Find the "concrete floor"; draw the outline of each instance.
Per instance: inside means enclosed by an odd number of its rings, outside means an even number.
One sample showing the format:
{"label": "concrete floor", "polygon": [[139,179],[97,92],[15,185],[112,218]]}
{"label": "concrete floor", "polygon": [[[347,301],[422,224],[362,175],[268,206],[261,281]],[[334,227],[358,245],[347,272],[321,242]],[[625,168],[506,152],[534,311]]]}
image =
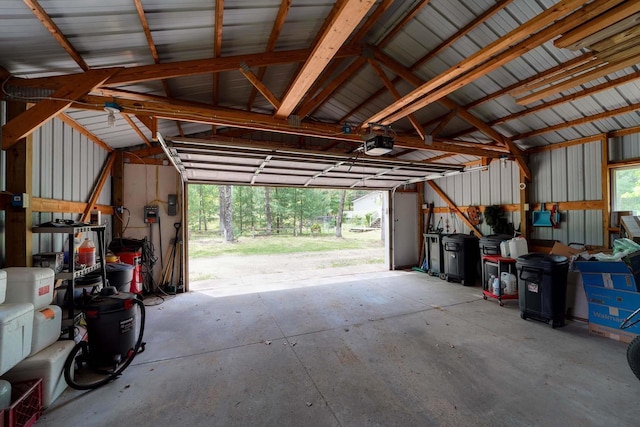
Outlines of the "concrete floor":
{"label": "concrete floor", "polygon": [[210,290],[179,295],[147,310],[146,348],[119,379],[93,392],[66,391],[43,415],[38,426],[110,426],[122,424],[145,426],[604,426],[638,426],[640,384],[626,364],[626,344],[590,335],[585,324],[572,321],[558,330],[539,322],[520,319],[516,300],[499,307],[495,300],[483,301],[480,288],[448,283],[419,272],[384,272],[332,279],[327,282],[299,281],[302,287],[256,292],[245,290],[238,295]]}

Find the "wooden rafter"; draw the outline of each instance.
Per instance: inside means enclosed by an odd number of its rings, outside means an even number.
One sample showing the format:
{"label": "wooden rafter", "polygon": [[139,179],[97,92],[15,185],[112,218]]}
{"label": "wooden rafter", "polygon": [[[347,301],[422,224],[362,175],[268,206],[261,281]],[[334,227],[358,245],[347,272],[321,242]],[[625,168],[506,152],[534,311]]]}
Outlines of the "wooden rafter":
{"label": "wooden rafter", "polygon": [[513,120],[520,119],[530,114],[578,99],[604,91],[640,78],[640,70],[632,73],[582,90],[526,109],[526,110],[508,115],[494,120],[488,123],[488,125],[493,126]]}
{"label": "wooden rafter", "polygon": [[[397,99],[401,98],[400,94],[391,81],[384,72],[381,67],[377,62],[373,60],[369,60],[369,64],[370,64],[389,92]],[[418,121],[413,115],[409,115],[409,119],[414,129],[420,138],[424,140],[425,136],[424,131],[421,125]]]}
{"label": "wooden rafter", "polygon": [[415,17],[423,8],[427,6],[430,0],[420,0],[413,8],[412,10],[407,13],[397,25],[388,33],[385,36],[378,45],[379,48],[382,48],[388,44],[408,23],[412,21]]}
{"label": "wooden rafter", "polygon": [[[313,84],[311,88],[301,102],[302,106],[298,109],[297,113],[300,117],[304,117],[310,114],[324,103],[339,87],[334,84],[335,78],[332,78],[345,59],[337,59],[332,61],[319,77]],[[379,20],[387,9],[392,5],[393,0],[383,0],[350,40],[350,44],[360,44],[364,38],[372,27],[377,24]],[[319,94],[319,89],[325,85],[330,78],[332,80],[330,86],[325,87]],[[351,72],[353,76],[359,71],[356,69]],[[354,67],[352,62],[350,68]],[[342,74],[337,78],[341,78]]]}
{"label": "wooden rafter", "polygon": [[109,153],[113,151],[111,147],[102,140],[82,126],[66,114],[62,113],[56,117],[77,131],[102,148]]}
{"label": "wooden rafter", "polygon": [[277,98],[262,82],[259,77],[254,74],[245,64],[241,64],[239,70],[247,79],[267,100],[275,109],[279,108],[281,104]]}
{"label": "wooden rafter", "polygon": [[71,57],[84,71],[88,71],[89,67],[80,54],[68,40],[63,33],[46,12],[40,5],[37,0],[23,0],[24,2],[52,35],[56,40]]}
{"label": "wooden rafter", "polygon": [[[519,167],[527,177],[531,177],[531,173],[526,161],[522,152],[510,139],[505,137],[472,114],[467,110],[449,98],[443,97],[438,100],[441,104],[450,110],[456,110],[459,117],[470,123],[498,144],[507,147],[514,156]],[[407,81],[415,86],[419,86],[423,81],[409,70],[377,49],[375,51],[375,57],[382,63]]]}
{"label": "wooden rafter", "polygon": [[[546,34],[549,30],[542,30],[547,26],[576,8],[583,4],[586,0],[562,0],[526,23],[518,27],[482,49],[420,86],[416,89],[369,118],[363,123],[376,122],[393,122],[437,100],[437,97],[428,97],[424,100],[424,96],[467,72],[478,69],[480,65],[499,54],[511,46],[524,40],[531,34],[539,31]],[[528,44],[528,51],[549,39],[558,34],[556,32],[545,37],[538,43]],[[452,88],[449,92],[443,93],[440,97],[445,96],[454,90]],[[473,80],[465,79],[465,85]],[[483,70],[482,74],[486,74],[487,70]]]}
{"label": "wooden rafter", "polygon": [[634,103],[629,105],[608,111],[565,122],[539,129],[513,136],[512,140],[521,140],[535,136],[551,132],[597,121],[640,110],[640,103]]}
{"label": "wooden rafter", "polygon": [[[284,25],[287,16],[291,6],[292,0],[282,0],[269,37],[265,51],[270,53],[274,50],[281,31]],[[258,92],[258,89],[254,86],[250,95],[247,107],[250,111],[252,107]],[[257,75],[257,80],[262,82],[267,69],[266,67],[259,67]]]}
{"label": "wooden rafter", "polygon": [[591,52],[587,52],[577,57],[559,64],[555,66],[517,82],[469,103],[465,105],[465,108],[470,109],[500,97],[506,94],[509,94],[521,87],[556,74],[567,68],[595,59],[595,55]]}
{"label": "wooden rafter", "polygon": [[[299,50],[281,51],[255,54],[251,54],[192,60],[119,68],[120,71],[103,84],[102,88],[107,87],[125,85],[149,81],[191,76],[226,71],[236,71],[240,63],[244,62],[251,68],[255,67],[302,62],[308,58],[312,51],[311,49],[297,49]],[[29,79],[15,79],[17,83],[29,87],[56,89],[83,75],[82,73]],[[347,57],[361,55],[362,47],[349,45],[339,49],[334,57]],[[13,85],[14,79],[10,80]]]}
{"label": "wooden rafter", "polygon": [[[421,58],[408,68],[413,72],[423,64],[460,38],[479,25],[495,13],[499,11],[501,8],[494,10],[493,7],[481,15],[483,19],[475,19],[431,51]],[[381,88],[351,110],[340,119],[340,122],[344,121],[366,106],[371,104],[373,100],[386,93],[386,89],[383,85]],[[394,85],[402,79],[399,76],[391,80]],[[392,37],[391,33],[382,41],[384,42],[388,38]],[[512,0],[500,2],[501,3],[508,3]],[[383,44],[379,44],[378,46],[383,46]]]}
{"label": "wooden rafter", "polygon": [[[159,64],[160,60],[155,43],[153,39],[147,19],[142,4],[142,0],[134,0],[134,4],[149,47],[153,59],[155,64]],[[143,122],[152,132],[152,139],[156,141],[157,125],[157,120],[155,120],[151,123],[144,121]],[[172,97],[168,82],[166,79],[162,79],[161,82],[164,91],[167,97]],[[183,134],[182,128],[179,122],[175,122],[180,134]],[[155,127],[149,127],[150,124],[155,124]]]}
{"label": "wooden rafter", "polygon": [[83,96],[108,79],[115,71],[114,69],[103,69],[99,70],[91,70],[84,73],[82,79],[75,79],[54,92],[50,99],[44,99],[16,117],[7,122],[2,128],[2,133],[3,137],[2,146],[5,150],[11,147],[19,140],[32,132],[50,119],[70,106],[74,101]]}
{"label": "wooden rafter", "polygon": [[314,81],[321,73],[347,38],[374,4],[375,0],[346,0],[341,6],[338,12],[327,29],[322,35],[320,41],[315,45],[311,54],[298,74],[282,100],[281,106],[276,112],[275,116],[279,118],[288,117],[293,111]]}
{"label": "wooden rafter", "polygon": [[611,73],[637,64],[638,60],[637,56],[633,55],[625,59],[604,65],[593,70],[579,75],[563,82],[556,84],[518,99],[515,101],[520,105],[527,105],[545,98],[552,95],[580,85],[605,76]]}
{"label": "wooden rafter", "polygon": [[150,142],[144,134],[131,118],[130,118],[128,114],[121,114],[121,115],[130,126],[141,139],[147,146],[151,146]]}
{"label": "wooden rafter", "polygon": [[[592,43],[599,41],[605,38],[630,27],[618,29],[613,25],[640,11],[640,2],[634,1],[627,1],[609,10],[588,22],[578,26],[567,32],[554,41],[554,45],[559,48],[568,48],[575,50],[587,47]],[[606,29],[612,29],[613,33],[599,34],[600,31]],[[629,25],[632,26],[636,24],[636,20]]]}
{"label": "wooden rafter", "polygon": [[427,54],[420,59],[409,68],[414,71],[433,58],[438,55],[438,54],[487,20],[489,18],[510,4],[514,0],[498,0],[495,4],[471,21],[450,37],[441,43]]}
{"label": "wooden rafter", "polygon": [[323,90],[307,102],[299,107],[296,113],[299,117],[304,117],[317,108],[333,93],[343,84],[353,77],[362,66],[366,63],[366,59],[362,57],[358,57],[344,70],[339,75],[332,79],[330,84],[326,86]]}
{"label": "wooden rafter", "polygon": [[558,73],[543,78],[539,78],[537,81],[521,85],[508,93],[515,98],[524,93],[534,91],[539,88],[550,84],[556,81],[563,81],[578,74],[595,69],[603,65],[606,62],[601,59],[594,56],[592,60],[578,65],[574,67],[565,67],[565,69]]}
{"label": "wooden rafter", "polygon": [[455,116],[457,112],[457,109],[453,109],[443,117],[435,128],[430,131],[430,133],[433,137],[437,137],[439,134],[446,126]]}
{"label": "wooden rafter", "polygon": [[[164,103],[156,96],[153,102],[148,103],[138,100],[118,99],[118,103],[124,114],[147,115],[159,118],[174,120],[179,118],[186,121],[216,125],[221,125],[260,131],[284,133],[294,135],[325,138],[355,143],[359,145],[362,143],[360,136],[355,134],[348,135],[342,134],[340,125],[306,122],[304,126],[299,127],[290,125],[286,119],[279,119],[269,115],[230,109],[215,108],[208,104],[182,101],[178,112],[174,100],[167,99]],[[499,157],[504,155],[507,149],[500,147],[484,147],[480,144],[466,143],[458,141],[442,142],[435,140],[432,145],[427,147],[422,139],[404,135],[397,135],[395,145],[399,148],[425,149],[477,156]],[[100,106],[112,98],[92,95],[88,95],[82,98],[83,103],[76,106],[80,108],[101,110]]]}
{"label": "wooden rafter", "polygon": [[[224,0],[215,0],[215,14],[214,35],[213,46],[214,44],[213,58],[220,57],[222,53],[222,36],[223,26],[224,4]],[[212,99],[213,105],[217,106],[219,101],[219,73],[213,73],[213,86]]]}
{"label": "wooden rafter", "polygon": [[153,141],[157,141],[158,137],[157,138],[158,128],[158,121],[156,117],[150,116],[146,116],[136,115],[136,118],[143,124],[151,131],[151,138]]}

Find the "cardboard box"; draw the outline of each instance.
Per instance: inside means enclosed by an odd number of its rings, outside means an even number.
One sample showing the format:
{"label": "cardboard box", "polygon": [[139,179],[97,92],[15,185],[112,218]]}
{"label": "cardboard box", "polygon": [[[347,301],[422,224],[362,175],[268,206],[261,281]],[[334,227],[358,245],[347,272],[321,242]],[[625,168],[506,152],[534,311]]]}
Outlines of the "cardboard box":
{"label": "cardboard box", "polygon": [[[584,287],[589,305],[591,303],[625,310],[632,312],[639,308],[640,308],[640,293],[596,286],[586,285],[585,283]],[[591,321],[591,307],[589,320]]]}
{"label": "cardboard box", "polygon": [[629,255],[626,259],[630,265],[623,261],[577,261],[573,264],[581,272],[584,286],[596,286],[627,291],[640,291],[638,285],[640,282],[640,251]]}
{"label": "cardboard box", "polygon": [[637,335],[637,334],[624,330],[611,328],[597,324],[589,323],[589,332],[595,335],[619,341],[626,343],[630,343]]}
{"label": "cardboard box", "polygon": [[620,219],[621,228],[625,236],[630,239],[637,243],[640,243],[640,218],[637,216],[621,216]]}
{"label": "cardboard box", "polygon": [[[609,306],[592,303],[590,301],[589,306],[589,325],[594,324],[608,327],[609,328],[620,330],[620,326],[626,318],[633,314],[635,310],[630,310]],[[629,333],[640,334],[640,322],[630,327],[622,330]]]}
{"label": "cardboard box", "polygon": [[582,250],[570,247],[559,242],[555,242],[550,252],[552,254],[564,256],[569,259],[573,256],[583,252]]}

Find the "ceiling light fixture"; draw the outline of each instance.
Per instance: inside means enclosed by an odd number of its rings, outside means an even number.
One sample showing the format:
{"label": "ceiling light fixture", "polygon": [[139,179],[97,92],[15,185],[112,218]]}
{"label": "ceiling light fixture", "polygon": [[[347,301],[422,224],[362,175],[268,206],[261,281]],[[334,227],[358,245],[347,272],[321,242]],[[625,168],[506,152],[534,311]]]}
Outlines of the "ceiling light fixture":
{"label": "ceiling light fixture", "polygon": [[115,113],[120,113],[122,110],[120,106],[115,102],[105,102],[104,109],[108,114],[107,119],[107,123],[109,127],[114,127],[115,125]]}

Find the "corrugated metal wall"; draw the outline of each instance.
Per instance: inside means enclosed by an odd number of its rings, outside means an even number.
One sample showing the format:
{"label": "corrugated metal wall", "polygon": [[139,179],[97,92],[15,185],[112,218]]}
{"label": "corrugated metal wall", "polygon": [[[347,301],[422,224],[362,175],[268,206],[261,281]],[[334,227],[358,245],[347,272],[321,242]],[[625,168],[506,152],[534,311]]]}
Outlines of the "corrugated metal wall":
{"label": "corrugated metal wall", "polygon": [[[601,171],[603,159],[600,140],[588,143],[532,154],[529,159],[529,164],[534,180],[528,185],[530,204],[589,201],[601,201],[603,197]],[[488,171],[471,173],[442,178],[434,181],[452,200],[458,206],[502,204],[519,204],[519,174],[517,166],[512,162],[507,162],[507,168],[500,167],[500,162],[493,161]],[[560,227],[531,227],[530,237],[534,239],[557,240],[566,244],[575,242],[596,245],[604,245],[604,234],[602,230],[603,219],[601,209],[562,211]],[[609,161],[618,161],[640,159],[640,133],[614,138],[609,141]],[[467,234],[470,230],[452,215],[435,215],[436,225],[440,219],[449,219],[450,226],[449,233],[455,228]],[[446,203],[426,184],[425,189],[425,202],[434,201],[436,207],[445,207]],[[505,214],[507,218],[517,227],[520,221],[519,212]],[[478,227],[483,234],[490,234],[491,230],[484,223]]]}
{"label": "corrugated metal wall", "polygon": [[[601,170],[603,161],[601,143],[597,141],[589,143],[541,152],[531,155],[529,164],[532,174],[536,178],[530,183],[529,194],[531,203],[549,203],[579,201],[602,201],[602,187]],[[546,227],[531,227],[531,238],[556,240],[566,243],[581,243],[593,245],[604,245],[604,237],[602,228],[603,220],[601,210],[572,210],[561,212],[561,222],[559,228]]]}
{"label": "corrugated metal wall", "polygon": [[[105,164],[108,153],[79,132],[58,120],[54,119],[33,132],[33,170],[32,197],[79,202],[87,202]],[[33,252],[61,251],[66,235],[56,234],[33,234]],[[78,214],[43,213],[33,212],[33,226],[58,218],[78,219]],[[110,205],[111,193],[111,181],[108,179],[98,200],[98,204]],[[106,241],[111,241],[111,217],[103,216],[107,223]]]}
{"label": "corrugated metal wall", "polygon": [[[433,181],[457,206],[477,206],[515,204],[519,204],[519,169],[514,162],[508,161],[504,165],[499,161],[493,161],[487,171],[475,171],[441,178]],[[464,223],[453,214],[435,214],[434,226],[444,229],[445,234],[455,232],[467,234],[471,231]],[[425,203],[434,202],[435,207],[447,207],[447,205],[428,184],[425,184]],[[517,228],[520,223],[520,212],[505,212],[505,218]],[[477,228],[485,235],[492,234],[491,228],[482,222]],[[447,221],[450,225],[447,231]]]}

